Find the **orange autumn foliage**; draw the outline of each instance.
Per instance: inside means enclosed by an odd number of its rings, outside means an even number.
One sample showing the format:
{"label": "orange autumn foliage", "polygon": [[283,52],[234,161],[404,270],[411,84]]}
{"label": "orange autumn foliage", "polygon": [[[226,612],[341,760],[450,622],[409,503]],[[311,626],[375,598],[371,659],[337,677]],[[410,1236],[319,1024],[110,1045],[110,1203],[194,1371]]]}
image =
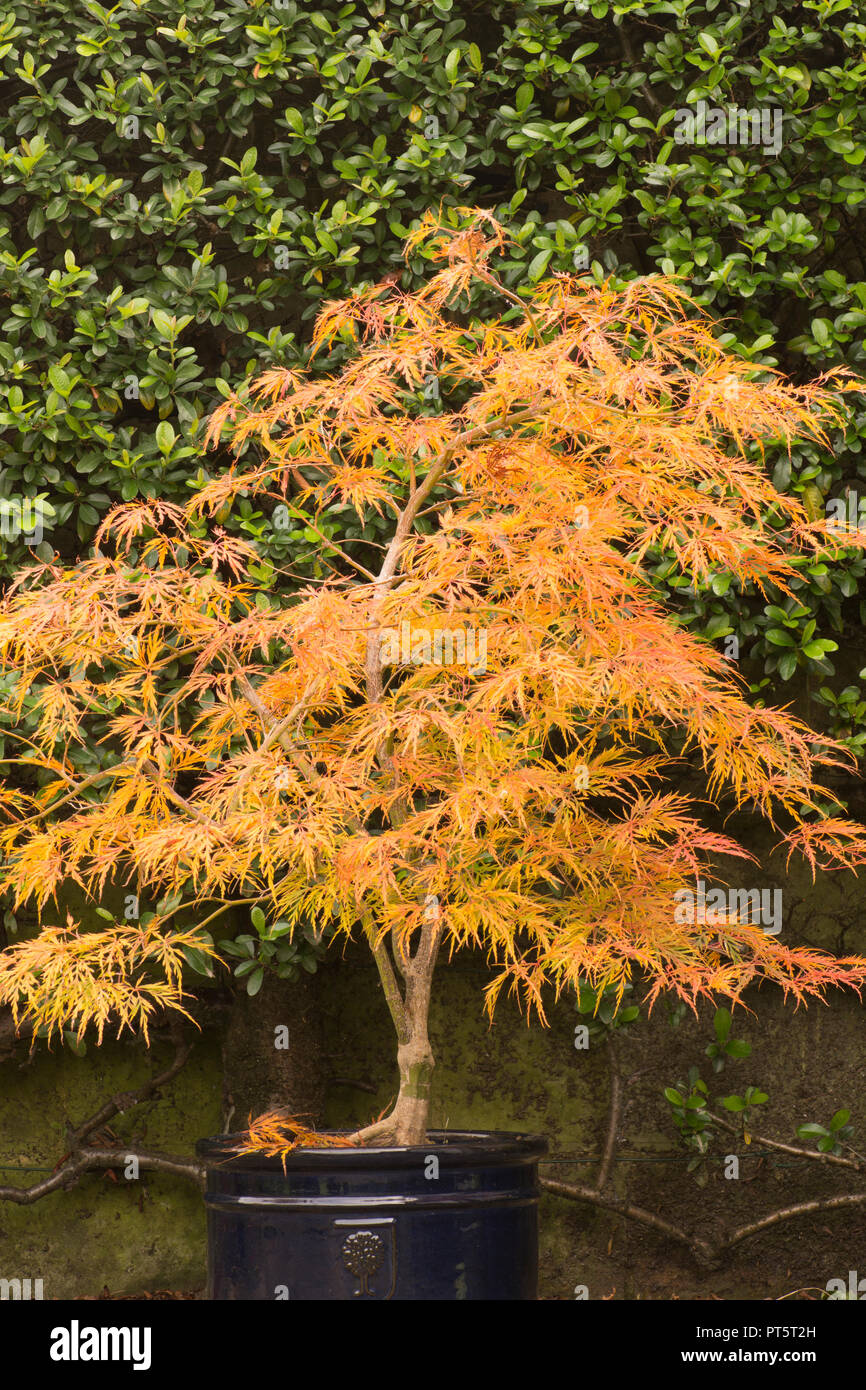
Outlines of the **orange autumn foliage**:
{"label": "orange autumn foliage", "polygon": [[284,1112],[274,1111],[258,1117],[250,1115],[247,1128],[233,1147],[234,1152],[241,1154],[257,1153],[266,1157],[280,1157],[285,1172],[287,1155],[299,1148],[337,1148],[358,1147],[356,1138],[319,1132],[305,1125],[301,1118]]}
{"label": "orange autumn foliage", "polygon": [[[339,934],[361,931],[374,953],[402,1047],[425,1037],[429,983],[440,947],[482,949],[496,968],[486,998],[491,1011],[504,984],[544,1018],[543,990],[647,980],[650,999],[669,989],[690,1003],[717,993],[736,1000],[753,980],[771,980],[798,999],[866,981],[866,961],[784,945],[747,922],[677,923],[673,897],[720,855],[753,856],[727,836],[705,828],[691,800],[664,780],[684,765],[700,769],[710,800],[760,812],[815,869],[854,868],[866,859],[866,835],[821,784],[822,772],[850,760],[788,712],[751,705],[730,663],[662,608],[647,572],[648,552],[662,550],[699,590],[715,576],[787,593],[795,556],[835,544],[792,496],[780,496],[745,447],[757,440],[822,440],[848,382],[839,376],[803,388],[727,353],[680,285],[650,276],[621,288],[560,274],[515,296],[490,269],[505,240],[489,214],[467,211],[457,231],[428,215],[406,247],[434,262],[429,279],[411,295],[386,282],[322,307],[314,333],[317,354],[341,343],[348,359],[336,373],[272,368],[213,412],[207,442],[253,447],[181,509],[154,500],[117,509],[100,529],[94,554],[71,568],[39,564],[20,574],[0,613],[0,656],[15,720],[35,710],[39,723],[23,742],[17,777],[0,788],[1,888],[44,909],[67,880],[98,895],[110,883],[135,883],[153,894],[184,893],[209,921],[232,897],[258,901],[294,926],[333,920]],[[117,928],[123,952],[91,933],[49,931],[0,955],[0,999],[46,1026],[145,1026],[152,1008],[182,1001],[177,964],[196,932],[175,936],[170,918]],[[242,494],[282,505],[293,487],[292,510],[320,538],[324,577],[272,608],[256,606],[255,545],[202,523]],[[386,546],[337,539],[327,519],[335,506],[388,521]],[[480,286],[505,298],[503,313],[470,316],[465,295]],[[102,769],[83,778],[75,755],[96,737],[107,751]],[[419,409],[419,389],[435,374],[446,402],[435,415]],[[147,996],[156,938],[163,940],[161,995]],[[26,781],[33,766],[44,775],[36,791]]]}

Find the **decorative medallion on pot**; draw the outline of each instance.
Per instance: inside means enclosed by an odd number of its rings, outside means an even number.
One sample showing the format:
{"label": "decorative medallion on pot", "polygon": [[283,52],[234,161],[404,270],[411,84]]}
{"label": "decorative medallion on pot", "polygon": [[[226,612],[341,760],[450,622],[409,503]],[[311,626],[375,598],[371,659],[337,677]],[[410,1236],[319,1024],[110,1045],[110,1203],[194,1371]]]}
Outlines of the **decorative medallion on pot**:
{"label": "decorative medallion on pot", "polygon": [[[371,1222],[359,1227],[346,1237],[341,1248],[343,1264],[360,1282],[354,1291],[355,1295],[387,1300],[392,1298],[396,1276],[396,1262],[394,1258],[394,1232],[392,1219],[384,1219],[374,1224],[380,1227],[387,1227],[389,1240],[387,1245],[381,1234],[370,1229]],[[347,1227],[357,1226],[356,1222],[336,1220],[334,1226],[343,1235]],[[376,1288],[371,1284],[372,1276],[379,1276]],[[386,1255],[390,1256],[386,1266]]]}

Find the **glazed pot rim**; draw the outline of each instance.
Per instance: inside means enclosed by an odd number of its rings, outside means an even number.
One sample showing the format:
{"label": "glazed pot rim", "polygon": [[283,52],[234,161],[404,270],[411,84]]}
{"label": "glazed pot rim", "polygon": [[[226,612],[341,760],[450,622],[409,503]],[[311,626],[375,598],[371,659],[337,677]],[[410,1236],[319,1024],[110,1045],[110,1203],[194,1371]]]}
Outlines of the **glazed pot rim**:
{"label": "glazed pot rim", "polygon": [[[407,1160],[434,1153],[440,1161],[461,1163],[533,1161],[548,1151],[548,1141],[544,1136],[523,1132],[497,1131],[429,1130],[424,1144],[380,1147],[299,1147],[286,1155],[285,1163],[292,1166],[311,1164],[321,1168],[337,1166],[360,1168],[399,1166]],[[221,1160],[246,1168],[283,1168],[283,1160],[277,1156],[270,1157],[259,1153],[241,1154],[233,1147],[246,1133],[242,1131],[199,1139],[196,1144],[196,1153],[213,1162]],[[320,1133],[336,1137],[347,1135],[350,1131],[324,1130]]]}

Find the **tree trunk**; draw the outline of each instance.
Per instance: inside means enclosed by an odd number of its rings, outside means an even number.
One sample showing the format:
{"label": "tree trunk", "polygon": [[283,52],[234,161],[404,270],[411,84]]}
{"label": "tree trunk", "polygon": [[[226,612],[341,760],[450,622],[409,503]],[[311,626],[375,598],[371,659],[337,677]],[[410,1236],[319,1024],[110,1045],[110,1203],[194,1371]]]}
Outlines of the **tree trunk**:
{"label": "tree trunk", "polygon": [[[399,1146],[424,1144],[426,1136],[435,1060],[428,1036],[428,1021],[432,983],[442,930],[438,917],[422,929],[417,948],[413,956],[392,933],[393,959],[383,941],[376,944],[375,935],[367,922],[367,934],[397,1035],[398,1045],[397,1056],[400,1081],[398,1097],[393,1110],[386,1118],[359,1131],[354,1137],[367,1145]],[[398,985],[397,972],[402,977],[403,988]]]}
{"label": "tree trunk", "polygon": [[408,1042],[398,1047],[398,1063],[400,1078],[400,1087],[393,1117],[395,1121],[395,1143],[399,1145],[422,1144],[426,1136],[435,1060],[427,1036],[425,1019],[423,1028]]}

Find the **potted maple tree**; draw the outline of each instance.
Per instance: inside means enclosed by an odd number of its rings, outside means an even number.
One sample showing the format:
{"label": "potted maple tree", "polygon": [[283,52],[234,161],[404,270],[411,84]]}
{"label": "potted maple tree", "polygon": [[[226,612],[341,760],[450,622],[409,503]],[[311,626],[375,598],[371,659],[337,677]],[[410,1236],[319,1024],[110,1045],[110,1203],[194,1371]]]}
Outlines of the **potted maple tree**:
{"label": "potted maple tree", "polygon": [[[663,556],[699,589],[716,577],[784,591],[800,556],[837,543],[791,496],[778,495],[747,446],[757,440],[820,439],[849,383],[841,377],[798,388],[726,352],[680,286],[659,276],[616,287],[561,275],[515,294],[490,269],[505,236],[487,212],[426,217],[406,247],[434,263],[420,289],[404,294],[391,279],[321,308],[313,348],[338,353],[334,372],[270,369],[214,411],[207,443],[230,439],[237,457],[228,472],[197,487],[185,511],[154,499],[116,509],[99,531],[94,554],[72,567],[38,563],[18,576],[0,615],[5,713],[32,721],[16,778],[2,786],[2,889],[43,908],[68,879],[98,895],[109,881],[164,897],[156,914],[98,929],[51,925],[0,954],[0,1000],[47,1030],[147,1026],[155,1011],[184,1008],[183,971],[226,952],[212,934],[222,913],[249,907],[256,932],[242,966],[252,992],[299,932],[360,937],[371,951],[394,1026],[399,1087],[393,1109],[353,1134],[315,1133],[288,1112],[256,1116],[246,1131],[200,1143],[206,1167],[213,1298],[534,1298],[537,1137],[429,1130],[434,1064],[427,1019],[437,958],[464,947],[484,950],[493,966],[487,1010],[506,985],[543,1021],[546,992],[646,981],[649,996],[739,998],[751,981],[770,980],[798,999],[866,981],[866,961],[790,947],[725,910],[685,923],[674,904],[717,855],[753,856],[728,837],[704,828],[687,797],[662,781],[675,765],[692,762],[714,798],[771,816],[783,842],[822,869],[864,862],[866,836],[817,779],[847,756],[789,713],[750,705],[729,662],[665,610],[650,582],[647,556]],[[320,578],[272,595],[254,543],[211,524],[242,497],[278,509],[318,548]],[[78,751],[101,746],[101,765],[82,774]],[[475,290],[488,308],[471,314]]]}

